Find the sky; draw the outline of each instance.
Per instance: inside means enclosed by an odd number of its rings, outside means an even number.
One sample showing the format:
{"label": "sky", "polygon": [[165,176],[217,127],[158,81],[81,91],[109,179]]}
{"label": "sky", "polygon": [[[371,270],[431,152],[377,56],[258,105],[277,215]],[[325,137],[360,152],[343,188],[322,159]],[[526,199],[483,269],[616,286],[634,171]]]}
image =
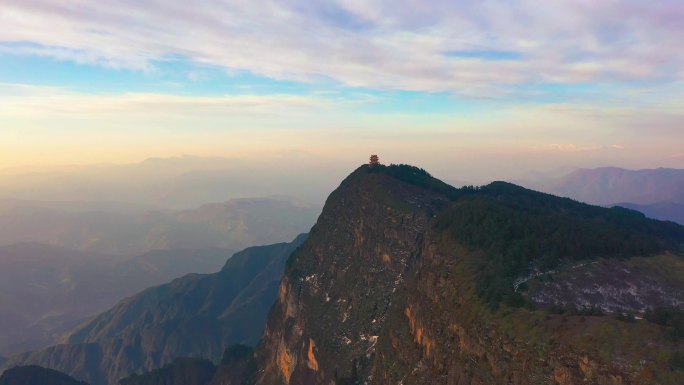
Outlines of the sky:
{"label": "sky", "polygon": [[386,162],[418,164],[450,179],[484,179],[567,167],[621,166],[629,168],[684,167],[684,4],[681,0],[625,1],[607,0],[509,1],[289,1],[68,0],[0,0],[0,170],[22,166],[136,162],[147,158],[185,155],[278,160],[279,166],[320,160],[322,164],[359,164],[375,152]]}

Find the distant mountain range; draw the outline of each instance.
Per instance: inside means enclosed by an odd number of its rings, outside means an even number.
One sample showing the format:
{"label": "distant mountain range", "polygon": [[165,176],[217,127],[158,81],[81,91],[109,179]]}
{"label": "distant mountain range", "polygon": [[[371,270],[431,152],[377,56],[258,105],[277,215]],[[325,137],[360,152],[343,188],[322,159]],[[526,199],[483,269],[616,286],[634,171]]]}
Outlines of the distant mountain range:
{"label": "distant mountain range", "polygon": [[71,331],[62,344],[12,357],[12,364],[35,364],[59,370],[94,384],[116,384],[118,380],[132,373],[151,370],[172,362],[176,357],[191,356],[219,360],[226,347],[236,343],[254,345],[261,334],[267,313],[277,296],[278,285],[287,257],[307,238],[301,235],[292,242],[249,248],[232,256],[218,273],[188,275],[163,285],[150,288],[123,300],[112,308]]}
{"label": "distant mountain range", "polygon": [[62,333],[69,330],[85,319],[105,310],[123,298],[150,286],[157,285],[186,274],[215,272],[236,251],[250,246],[291,240],[298,234],[309,230],[320,209],[280,199],[244,198],[218,203],[209,203],[190,210],[163,210],[144,204],[95,201],[31,201],[15,199],[0,199],[0,354],[6,355],[51,344]]}
{"label": "distant mountain range", "polygon": [[42,347],[55,342],[59,335],[71,329],[84,320],[110,307],[123,298],[150,286],[159,284],[190,272],[205,273],[215,271],[233,254],[230,250],[220,249],[189,250],[181,249],[153,251],[131,258],[124,258],[73,250],[50,245],[30,243],[0,247],[0,353],[5,354]]}
{"label": "distant mountain range", "polygon": [[641,212],[651,218],[662,220],[667,220],[679,223],[680,224],[684,224],[684,204],[672,202],[660,202],[658,203],[646,204],[622,203],[616,204],[619,206],[635,210]]}
{"label": "distant mountain range", "polygon": [[578,169],[562,177],[552,178],[546,177],[520,182],[525,186],[556,195],[572,198],[587,203],[605,206],[619,205],[640,211],[650,217],[663,220],[669,220],[684,224],[684,212],[681,207],[684,203],[684,170],[664,168],[635,170],[629,170],[613,167],[605,167],[594,169]]}
{"label": "distant mountain range", "polygon": [[153,158],[137,163],[117,165],[104,164],[50,168],[30,168],[7,170],[0,170],[0,198],[42,201],[89,201],[130,202],[146,204],[162,209],[190,209],[209,202],[221,202],[232,199],[250,197],[295,197],[309,204],[319,206],[344,174],[344,168],[321,166],[320,160],[311,155],[299,157],[298,172],[291,171],[292,157],[266,157],[263,162],[234,158],[184,156],[171,158]]}
{"label": "distant mountain range", "polygon": [[236,199],[221,203],[205,204],[195,209],[178,211],[153,209],[144,205],[110,202],[75,202],[0,200],[0,245],[27,242],[34,242],[55,245],[83,251],[131,256],[152,250],[167,249],[193,249],[226,248],[236,250],[255,245],[290,240],[299,233],[306,232],[315,221],[320,209],[277,199],[252,198],[248,199]]}
{"label": "distant mountain range", "polygon": [[630,170],[613,167],[576,170],[562,177],[537,180],[530,183],[542,191],[579,200],[587,203],[607,206],[622,202],[627,202],[639,204],[649,204],[663,202],[672,202],[684,204],[684,170],[663,168],[654,169]]}

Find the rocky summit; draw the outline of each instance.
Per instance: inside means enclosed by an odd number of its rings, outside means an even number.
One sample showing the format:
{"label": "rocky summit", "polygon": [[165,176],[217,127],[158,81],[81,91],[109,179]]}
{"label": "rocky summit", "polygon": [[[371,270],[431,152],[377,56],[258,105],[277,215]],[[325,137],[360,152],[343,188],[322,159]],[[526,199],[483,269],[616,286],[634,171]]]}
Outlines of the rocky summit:
{"label": "rocky summit", "polygon": [[651,220],[634,211],[591,206],[497,181],[485,187],[456,189],[411,166],[366,165],[353,172],[327,200],[324,210],[308,239],[290,258],[260,344],[257,348],[255,382],[260,385],[349,384],[606,384],[684,384],[682,310],[684,287],[683,228],[675,224]]}

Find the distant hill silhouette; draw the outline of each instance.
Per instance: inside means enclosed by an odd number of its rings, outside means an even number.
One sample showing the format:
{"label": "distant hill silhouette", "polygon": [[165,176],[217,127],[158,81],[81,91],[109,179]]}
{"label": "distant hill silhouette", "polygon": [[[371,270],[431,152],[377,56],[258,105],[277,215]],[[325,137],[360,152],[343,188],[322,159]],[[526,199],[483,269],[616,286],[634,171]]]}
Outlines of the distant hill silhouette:
{"label": "distant hill silhouette", "polygon": [[192,209],[180,210],[164,210],[151,208],[147,206],[107,202],[53,202],[10,200],[0,200],[0,245],[31,242],[49,244],[78,250],[131,257],[151,250],[227,248],[239,250],[250,246],[290,240],[298,234],[307,231],[314,222],[320,210],[314,207],[304,206],[280,199],[246,198],[206,204]]}
{"label": "distant hill silhouette", "polygon": [[58,371],[37,366],[32,365],[30,366],[15,367],[5,371],[0,377],[0,385],[88,385],[86,382],[78,381],[67,375]]}
{"label": "distant hill silhouette", "polygon": [[616,204],[619,206],[635,210],[641,212],[651,218],[676,222],[684,225],[684,204],[672,202],[661,202],[657,203],[647,204],[623,203]]}
{"label": "distant hill silhouette", "polygon": [[[254,159],[187,156],[164,158],[151,158],[137,163],[125,164],[99,164],[65,167],[0,170],[0,198],[42,201],[83,201],[133,202],[154,206],[160,209],[182,210],[197,207],[208,202],[221,202],[232,199],[250,197],[294,197],[309,204],[320,205],[346,171],[342,168],[330,169],[333,165],[321,166],[320,160],[313,155],[301,153],[294,161],[291,154],[276,156],[261,162]],[[289,167],[296,163],[296,172]]]}
{"label": "distant hill silhouette", "polygon": [[643,205],[664,202],[684,204],[684,170],[665,168],[634,170],[630,170],[614,167],[604,167],[593,169],[580,169],[558,178],[548,178],[536,181],[530,181],[527,186],[552,194],[575,199],[587,203],[608,206],[624,202],[639,204]]}

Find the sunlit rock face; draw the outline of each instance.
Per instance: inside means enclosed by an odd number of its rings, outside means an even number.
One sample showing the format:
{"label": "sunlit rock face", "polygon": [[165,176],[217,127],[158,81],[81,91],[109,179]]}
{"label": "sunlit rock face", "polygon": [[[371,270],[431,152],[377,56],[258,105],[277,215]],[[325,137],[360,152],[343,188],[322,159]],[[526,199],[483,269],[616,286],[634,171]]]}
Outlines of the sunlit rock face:
{"label": "sunlit rock face", "polygon": [[[677,303],[682,282],[682,256],[666,250],[681,238],[682,229],[649,221],[637,215],[588,206],[503,184],[476,190],[458,192],[394,175],[381,166],[376,169],[365,166],[354,172],[330,197],[308,241],[291,256],[279,288],[278,299],[269,316],[264,334],[256,352],[256,383],[261,385],[282,384],[515,384],[680,384],[684,373],[672,365],[681,342],[670,339],[667,329],[647,321],[618,316],[618,310],[642,311],[645,303]],[[555,250],[580,250],[588,254],[557,261],[542,274],[535,256],[526,261],[530,265],[513,271],[517,274],[507,279],[507,295],[522,302],[488,299],[482,283],[488,261],[497,261],[494,247],[479,246],[467,238],[469,226],[478,230],[484,224],[491,227],[491,233],[480,233],[484,246],[501,233],[511,232],[527,239],[546,237],[549,232],[579,245],[556,247],[555,241],[542,243],[539,258]],[[577,229],[592,230],[597,223],[609,229],[605,236],[619,235],[638,240],[630,244],[606,239],[607,248],[592,246],[605,235],[588,236]],[[551,227],[529,235],[517,227],[520,223]],[[549,309],[563,303],[579,311],[560,313]],[[585,307],[605,308],[603,315],[581,313]],[[489,213],[500,204],[507,206],[502,218]],[[664,274],[662,262],[673,272]],[[599,257],[607,249],[611,256]]]}
{"label": "sunlit rock face", "polygon": [[420,251],[430,218],[440,207],[448,202],[445,196],[400,181],[381,172],[375,172],[369,167],[363,167],[349,177],[329,198],[323,213],[310,235],[310,240],[291,257],[286,274],[281,282],[278,301],[272,311],[262,340],[258,358],[263,370],[258,379],[259,384],[284,383],[290,384],[333,383],[341,381],[353,381],[370,373],[379,337],[386,324],[392,308],[403,291],[406,269]]}

